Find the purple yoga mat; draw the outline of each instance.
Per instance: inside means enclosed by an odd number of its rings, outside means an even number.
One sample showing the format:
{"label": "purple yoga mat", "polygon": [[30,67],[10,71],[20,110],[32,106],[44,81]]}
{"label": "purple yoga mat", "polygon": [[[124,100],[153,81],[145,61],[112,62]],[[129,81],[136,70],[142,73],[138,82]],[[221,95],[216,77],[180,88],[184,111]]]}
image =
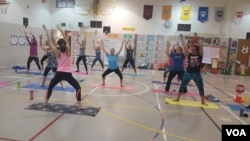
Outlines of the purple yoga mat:
{"label": "purple yoga mat", "polygon": [[[165,90],[157,89],[151,89],[152,94],[153,93],[157,93],[169,95],[177,95],[178,93],[178,91],[172,91],[166,92]],[[201,96],[197,93],[187,92],[188,93],[184,93],[183,96],[189,96],[194,97]]]}

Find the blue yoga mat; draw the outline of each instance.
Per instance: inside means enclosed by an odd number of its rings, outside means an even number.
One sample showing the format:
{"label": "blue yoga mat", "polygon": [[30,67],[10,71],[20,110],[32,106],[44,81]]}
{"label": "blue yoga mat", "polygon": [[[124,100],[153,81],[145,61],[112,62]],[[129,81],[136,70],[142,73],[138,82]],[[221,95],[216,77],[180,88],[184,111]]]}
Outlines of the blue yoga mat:
{"label": "blue yoga mat", "polygon": [[[240,111],[240,107],[242,107],[240,105],[228,104],[228,105],[232,110],[236,111]],[[244,111],[246,112],[250,112],[250,109],[246,109],[246,107]]]}
{"label": "blue yoga mat", "polygon": [[[48,87],[46,84],[44,87],[40,87],[40,85],[38,84],[28,84],[22,87],[23,88],[37,89],[46,90],[48,89]],[[53,89],[53,90],[58,91],[62,91],[75,92],[75,89],[72,87],[66,87],[62,88],[61,86],[55,86]]]}
{"label": "blue yoga mat", "polygon": [[[40,71],[30,70],[28,73],[27,70],[18,70],[17,73],[22,74],[29,74],[38,75],[42,75]],[[48,75],[51,75],[53,73],[49,72]]]}

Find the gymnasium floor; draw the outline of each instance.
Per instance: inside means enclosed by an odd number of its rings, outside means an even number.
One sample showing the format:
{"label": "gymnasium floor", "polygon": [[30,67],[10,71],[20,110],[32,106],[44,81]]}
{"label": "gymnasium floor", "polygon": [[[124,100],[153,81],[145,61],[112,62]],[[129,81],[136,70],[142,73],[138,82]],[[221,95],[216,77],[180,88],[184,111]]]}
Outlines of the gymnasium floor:
{"label": "gymnasium floor", "polygon": [[[73,73],[75,77],[79,82],[82,87],[82,104],[91,107],[101,107],[100,111],[95,115],[83,115],[60,113],[32,110],[24,109],[35,103],[44,101],[46,90],[38,89],[33,89],[34,93],[34,99],[30,101],[30,92],[31,88],[23,88],[28,84],[40,84],[42,80],[42,75],[36,75],[17,73],[11,69],[6,69],[0,71],[0,110],[1,114],[0,119],[0,140],[15,141],[27,141],[31,140],[40,141],[153,141],[221,141],[221,134],[222,124],[250,124],[250,118],[240,117],[238,111],[232,110],[228,104],[239,105],[248,105],[248,103],[236,103],[233,101],[235,94],[235,86],[238,84],[244,84],[246,88],[245,94],[249,94],[250,86],[248,84],[250,80],[248,76],[241,76],[214,74],[203,74],[206,95],[211,94],[221,101],[219,102],[205,101],[213,107],[199,107],[200,97],[196,95],[198,90],[193,86],[188,86],[188,90],[191,96],[182,96],[181,101],[184,105],[170,104],[165,104],[165,98],[175,97],[175,95],[166,95],[152,90],[163,90],[165,85],[151,82],[154,80],[162,81],[162,71],[142,70],[138,70],[138,75],[134,77],[132,69],[124,69],[124,81],[125,89],[120,89],[114,86],[119,86],[119,78],[114,74],[109,75],[106,79],[106,84],[112,86],[103,88],[98,86],[101,82],[101,71],[93,70],[87,75]],[[71,105],[75,105],[75,93],[67,91],[57,91],[55,90],[48,103]],[[171,86],[171,90],[178,90],[179,86],[175,78]],[[21,88],[17,88],[17,81],[21,81]],[[45,84],[48,85],[52,76],[51,74]],[[198,102],[198,106],[196,104],[188,104],[189,101]],[[66,88],[69,86],[67,82],[63,82]],[[100,69],[96,65],[95,69]]]}

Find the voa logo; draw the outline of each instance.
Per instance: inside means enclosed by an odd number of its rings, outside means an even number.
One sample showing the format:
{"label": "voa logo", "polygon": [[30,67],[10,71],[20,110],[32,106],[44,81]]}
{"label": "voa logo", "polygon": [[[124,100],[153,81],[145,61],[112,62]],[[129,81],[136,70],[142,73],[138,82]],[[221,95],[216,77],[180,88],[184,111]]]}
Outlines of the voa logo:
{"label": "voa logo", "polygon": [[245,130],[243,129],[239,130],[241,129],[226,129],[226,132],[228,136],[247,136]]}

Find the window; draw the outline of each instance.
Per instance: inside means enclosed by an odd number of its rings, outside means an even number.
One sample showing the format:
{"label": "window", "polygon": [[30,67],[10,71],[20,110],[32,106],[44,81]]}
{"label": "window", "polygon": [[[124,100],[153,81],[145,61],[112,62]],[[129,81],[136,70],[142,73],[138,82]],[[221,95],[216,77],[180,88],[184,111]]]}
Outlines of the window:
{"label": "window", "polygon": [[56,7],[59,8],[74,8],[75,6],[75,0],[56,0]]}

